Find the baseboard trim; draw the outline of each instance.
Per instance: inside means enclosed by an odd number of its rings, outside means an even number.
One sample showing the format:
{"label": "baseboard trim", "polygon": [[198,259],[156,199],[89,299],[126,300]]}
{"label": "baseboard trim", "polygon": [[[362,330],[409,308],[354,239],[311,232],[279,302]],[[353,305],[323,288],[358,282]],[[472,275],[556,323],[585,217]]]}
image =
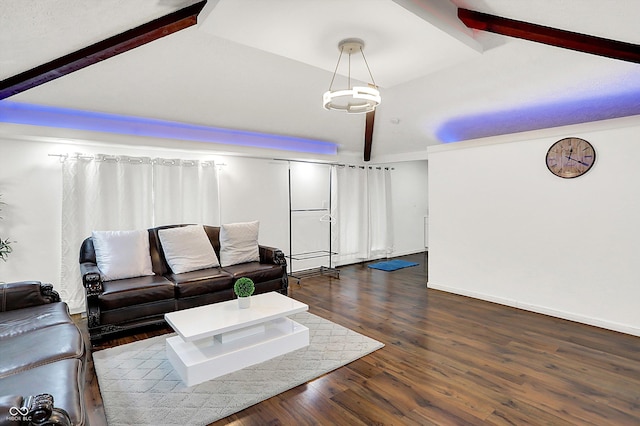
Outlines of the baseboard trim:
{"label": "baseboard trim", "polygon": [[424,248],[420,250],[413,250],[402,252],[395,252],[388,258],[393,258],[410,255],[417,254],[419,254],[427,252],[429,250],[426,248]]}
{"label": "baseboard trim", "polygon": [[510,299],[500,297],[437,284],[428,281],[427,287],[433,289],[486,301],[529,311],[584,324],[627,334],[640,337],[640,328],[614,322],[588,317],[564,311],[557,310],[542,306],[525,303]]}

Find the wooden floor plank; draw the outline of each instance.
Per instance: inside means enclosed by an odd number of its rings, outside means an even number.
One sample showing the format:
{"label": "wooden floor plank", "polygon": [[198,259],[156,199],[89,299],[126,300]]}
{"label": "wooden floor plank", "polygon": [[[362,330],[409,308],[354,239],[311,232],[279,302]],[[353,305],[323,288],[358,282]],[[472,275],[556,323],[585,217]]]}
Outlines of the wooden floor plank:
{"label": "wooden floor plank", "polygon": [[[425,253],[402,257],[420,265],[391,272],[373,270],[362,264],[340,267],[340,279],[323,276],[302,279],[300,286],[292,279],[289,296],[310,305],[310,312],[383,342],[385,347],[343,367],[219,421],[215,425],[307,425],[371,425],[476,425],[551,424],[640,425],[640,338],[426,288],[427,260]],[[87,369],[86,396],[90,423],[94,426],[107,424],[93,366],[90,361]],[[105,348],[170,332],[167,327],[147,330],[101,343],[97,348]],[[79,319],[79,324],[86,334],[86,323]]]}

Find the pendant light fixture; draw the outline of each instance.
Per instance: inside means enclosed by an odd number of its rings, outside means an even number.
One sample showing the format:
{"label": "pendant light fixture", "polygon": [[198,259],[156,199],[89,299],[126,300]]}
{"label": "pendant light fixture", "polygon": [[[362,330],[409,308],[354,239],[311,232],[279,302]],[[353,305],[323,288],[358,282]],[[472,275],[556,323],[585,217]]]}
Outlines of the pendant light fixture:
{"label": "pendant light fixture", "polygon": [[[329,90],[323,94],[323,107],[328,110],[335,110],[344,111],[351,114],[365,113],[373,111],[381,103],[381,97],[376,85],[363,52],[364,48],[364,42],[360,39],[354,38],[350,38],[341,41],[338,45],[340,52],[338,60],[330,85]],[[359,51],[372,81],[368,86],[351,86],[351,60],[352,54],[358,52]],[[343,53],[349,54],[348,55],[347,89],[337,90],[333,90],[333,86]]]}

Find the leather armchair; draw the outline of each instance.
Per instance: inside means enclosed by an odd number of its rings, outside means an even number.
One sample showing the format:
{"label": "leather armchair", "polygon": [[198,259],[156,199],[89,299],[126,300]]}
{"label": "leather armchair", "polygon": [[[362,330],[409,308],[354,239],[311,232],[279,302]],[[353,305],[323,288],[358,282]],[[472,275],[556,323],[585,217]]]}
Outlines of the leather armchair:
{"label": "leather armchair", "polygon": [[[68,308],[51,285],[35,281],[0,284],[0,425],[85,425],[83,402],[84,367],[86,354],[83,337],[69,314]],[[59,406],[54,406],[54,396],[58,400]]]}

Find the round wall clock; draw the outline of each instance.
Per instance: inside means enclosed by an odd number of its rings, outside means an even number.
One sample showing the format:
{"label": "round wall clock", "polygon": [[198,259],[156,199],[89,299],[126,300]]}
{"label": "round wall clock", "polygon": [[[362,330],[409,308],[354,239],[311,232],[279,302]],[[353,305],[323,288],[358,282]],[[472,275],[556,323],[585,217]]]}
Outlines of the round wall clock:
{"label": "round wall clock", "polygon": [[589,142],[583,139],[574,137],[568,137],[560,140],[553,144],[549,149],[546,156],[546,164],[549,170],[555,175],[564,178],[574,178],[584,174],[594,165],[596,154],[594,148]]}

